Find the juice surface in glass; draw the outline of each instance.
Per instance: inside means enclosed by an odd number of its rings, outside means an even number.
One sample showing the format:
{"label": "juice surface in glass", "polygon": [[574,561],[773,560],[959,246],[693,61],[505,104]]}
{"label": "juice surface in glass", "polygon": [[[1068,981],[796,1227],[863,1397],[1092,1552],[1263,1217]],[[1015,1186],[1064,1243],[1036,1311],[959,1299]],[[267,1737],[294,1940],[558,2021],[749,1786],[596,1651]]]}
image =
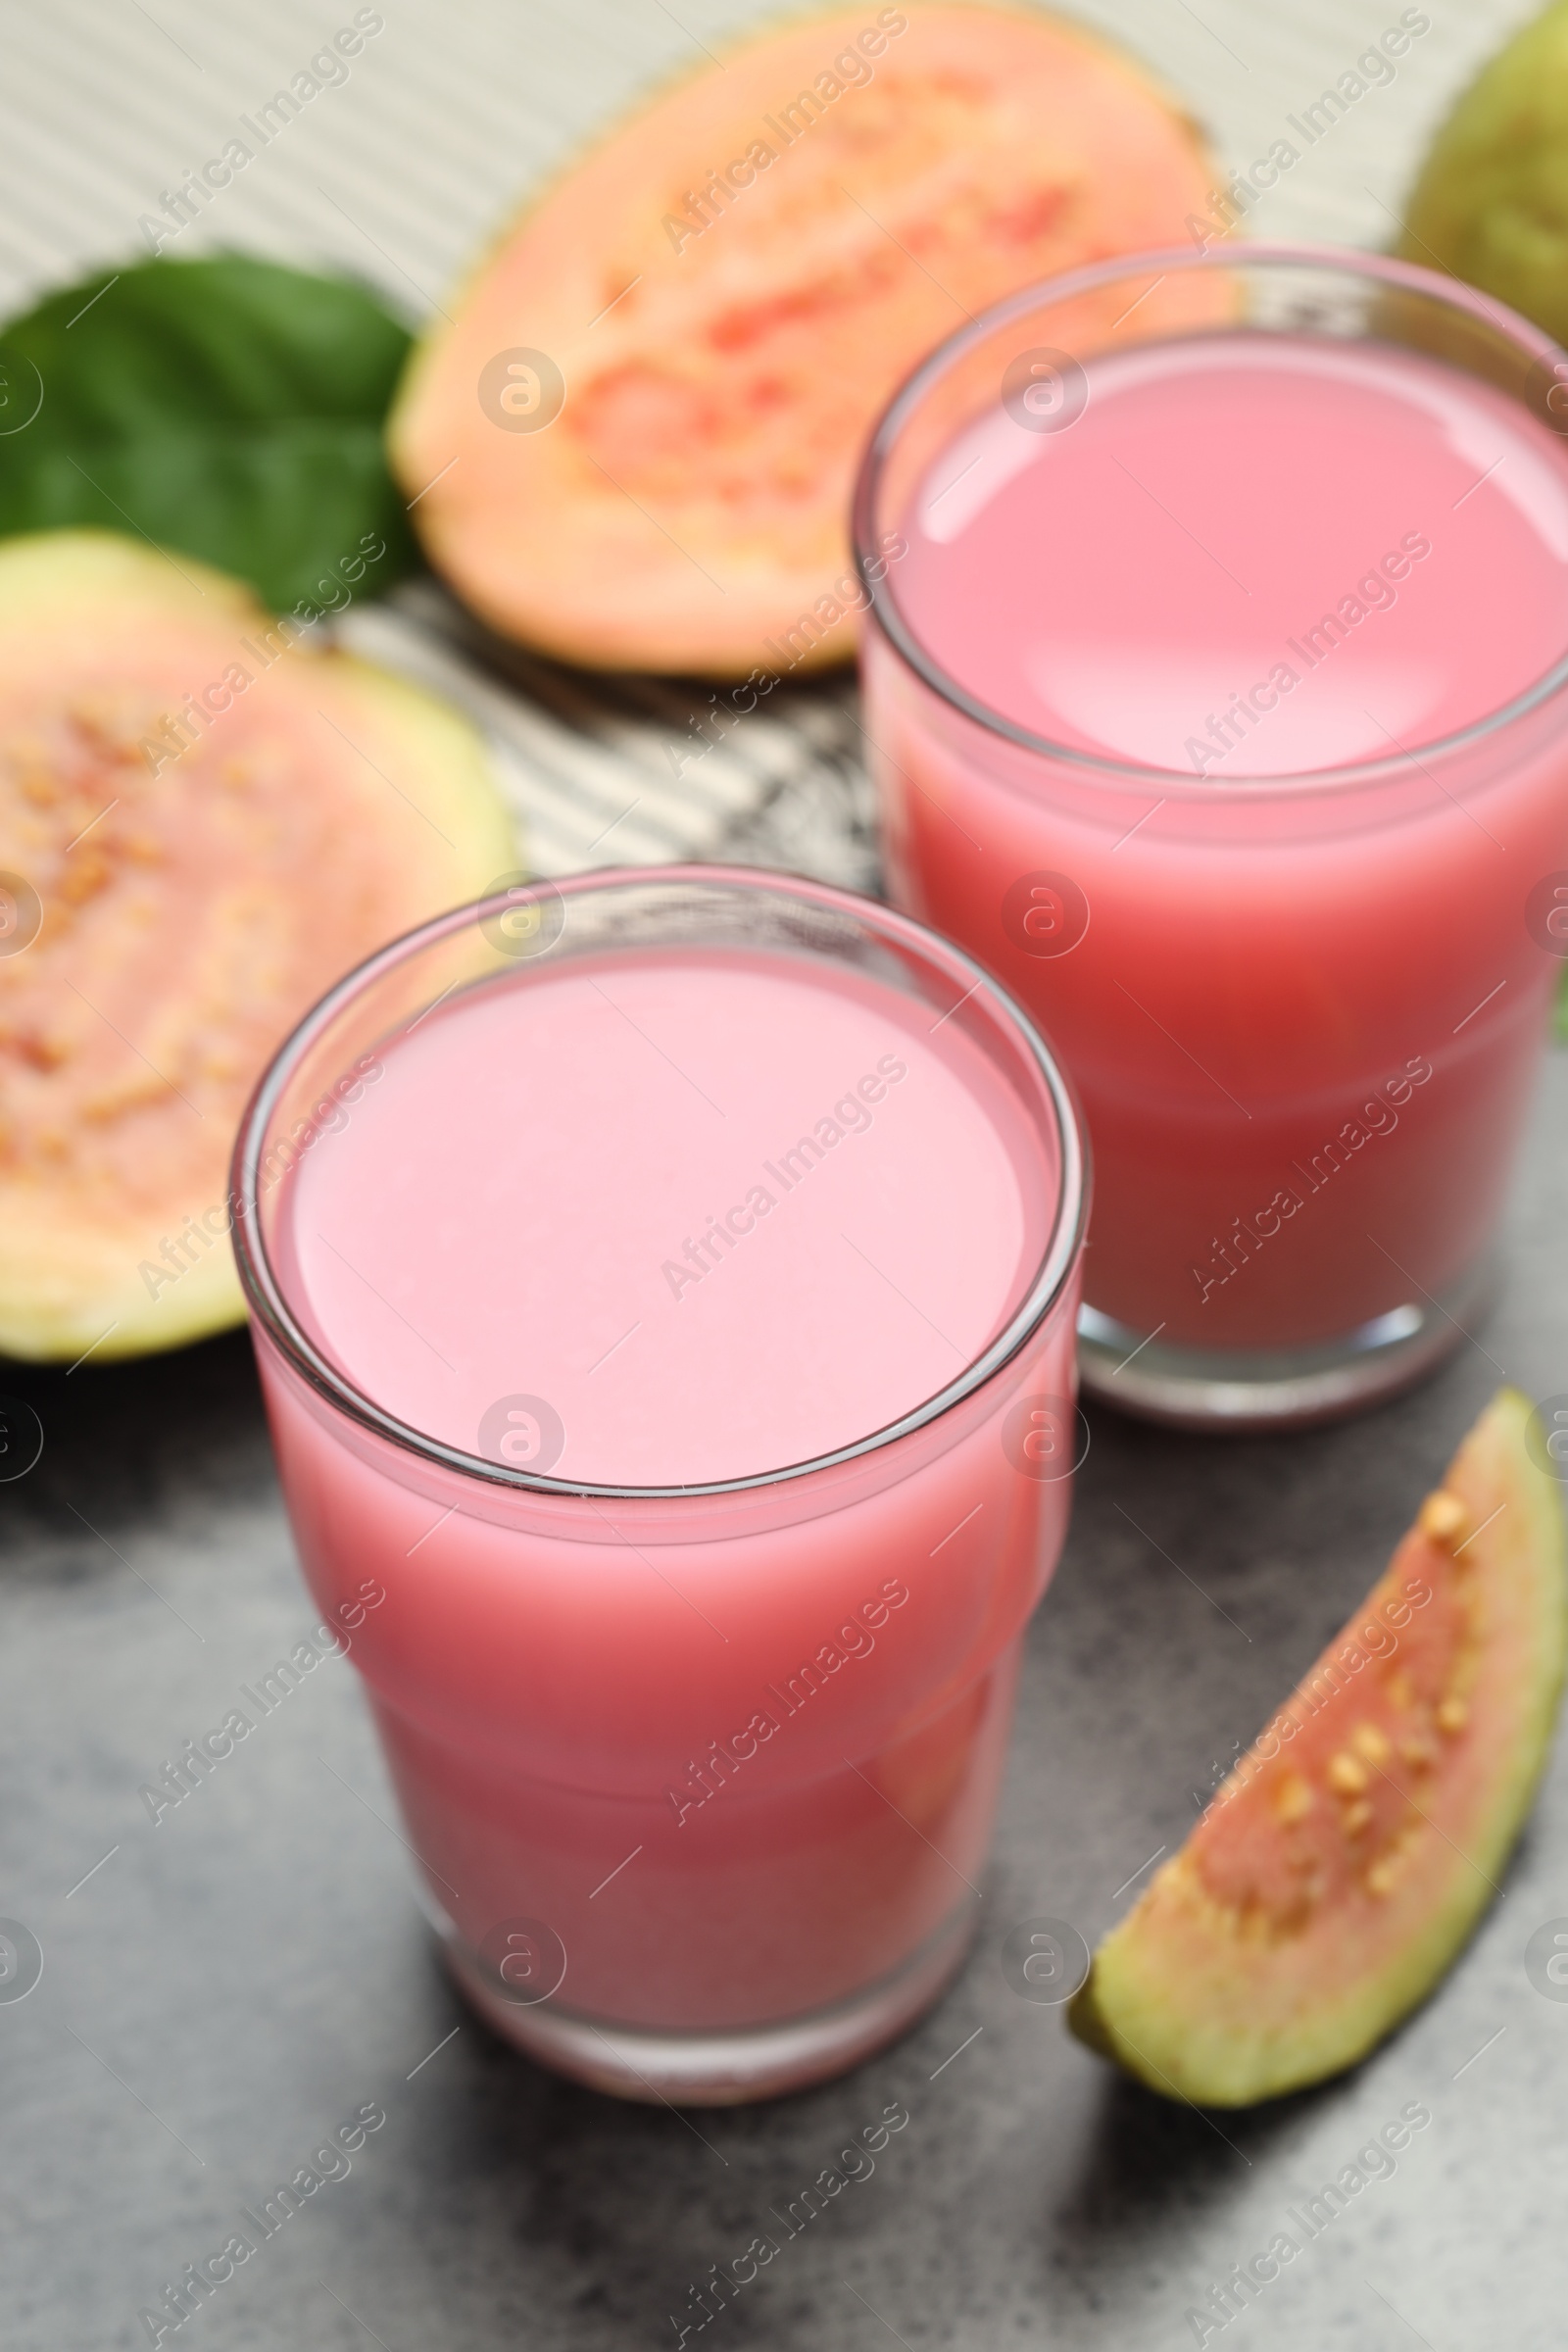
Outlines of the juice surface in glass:
{"label": "juice surface in glass", "polygon": [[907,622],[938,661],[987,706],[1066,747],[1197,776],[1289,776],[1427,746],[1500,708],[1549,668],[1568,643],[1568,468],[1559,440],[1510,399],[1429,357],[1381,345],[1219,333],[1105,357],[1094,367],[1084,410],[1068,430],[1036,435],[994,411],[937,457],[907,517],[898,590]]}
{"label": "juice surface in glass", "polygon": [[[552,1412],[549,1472],[567,1481],[672,1488],[751,1476],[828,1453],[886,1426],[944,1388],[1007,1322],[1043,1254],[1053,1213],[1024,1113],[976,1048],[872,981],[848,974],[826,983],[778,956],[686,953],[586,959],[438,1008],[382,1055],[383,1070],[334,1146],[300,1162],[284,1247],[285,1275],[303,1320],[345,1374],[400,1419],[466,1450],[490,1454],[485,1416],[511,1391],[537,1393]],[[527,1418],[500,1441],[519,1467],[534,1457]]]}
{"label": "juice surface in glass", "polygon": [[977,955],[1027,1003],[1062,1054],[1082,1099],[1098,1163],[1085,1324],[1234,1370],[1250,1356],[1295,1360],[1417,1322],[1472,1285],[1488,1251],[1558,966],[1531,895],[1568,857],[1568,763],[1555,698],[1489,729],[1568,653],[1568,462],[1544,411],[1430,350],[1365,335],[1219,327],[1049,361],[1041,416],[994,396],[938,445],[905,494],[900,525],[908,550],[882,591],[926,675],[873,629],[865,668],[896,898]]}
{"label": "juice surface in glass", "polygon": [[[723,2096],[799,2078],[800,2057],[743,2046],[904,1982],[922,2006],[964,1948],[1006,1740],[1018,1636],[1060,1547],[1072,1446],[1072,1283],[1012,1346],[1076,1182],[1023,1059],[1000,1057],[961,977],[920,996],[860,963],[742,945],[605,945],[493,973],[376,1035],[325,1045],[311,1097],[337,1107],[265,1197],[269,1254],[289,1317],[341,1389],[429,1445],[408,1450],[334,1411],[265,1326],[257,1335],[282,1476],[308,1575],[326,1609],[377,1588],[355,1638],[432,1913],[463,1980],[504,2032],[611,2086]],[[854,2022],[825,2028],[807,2075],[854,2055]],[[1006,1360],[934,1418],[919,1415],[991,1351]]]}

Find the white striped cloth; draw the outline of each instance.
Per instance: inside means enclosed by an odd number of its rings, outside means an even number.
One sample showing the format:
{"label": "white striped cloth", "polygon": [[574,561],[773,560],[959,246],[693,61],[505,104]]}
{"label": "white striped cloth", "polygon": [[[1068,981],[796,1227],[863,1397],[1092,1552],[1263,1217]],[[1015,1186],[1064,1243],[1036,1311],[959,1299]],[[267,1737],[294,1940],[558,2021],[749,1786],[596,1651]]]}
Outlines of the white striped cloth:
{"label": "white striped cloth", "polygon": [[747,861],[799,867],[803,849],[819,876],[858,888],[874,885],[873,818],[861,760],[854,687],[842,679],[821,687],[776,688],[767,709],[732,725],[716,743],[694,723],[708,702],[703,690],[673,681],[630,676],[608,679],[563,669],[490,638],[434,583],[421,579],[404,585],[385,603],[346,613],[336,632],[349,648],[457,701],[485,731],[503,788],[518,814],[528,865],[548,876],[599,865],[744,856]]}
{"label": "white striped cloth", "polygon": [[[412,324],[437,310],[526,191],[652,80],[704,61],[751,18],[777,14],[769,0],[573,0],[564,9],[525,0],[389,0],[358,10],[347,0],[0,0],[0,316],[100,264],[149,250],[138,220],[236,135],[297,74],[324,83],[164,251],[181,255],[231,247],[366,276]],[[688,758],[701,692],[665,682],[594,680],[496,648],[429,581],[340,623],[346,643],[453,696],[485,727],[538,870],[721,855],[803,869],[860,887],[875,882],[874,833],[851,688],[842,681],[783,690],[701,760]],[[1138,50],[1207,129],[1227,166],[1244,167],[1288,128],[1401,11],[1398,0],[1076,0],[1074,13]],[[1254,234],[1385,244],[1421,149],[1459,86],[1536,0],[1436,0],[1393,81],[1371,87],[1286,173],[1250,216]],[[309,74],[332,33],[357,22],[367,37],[352,61]]]}

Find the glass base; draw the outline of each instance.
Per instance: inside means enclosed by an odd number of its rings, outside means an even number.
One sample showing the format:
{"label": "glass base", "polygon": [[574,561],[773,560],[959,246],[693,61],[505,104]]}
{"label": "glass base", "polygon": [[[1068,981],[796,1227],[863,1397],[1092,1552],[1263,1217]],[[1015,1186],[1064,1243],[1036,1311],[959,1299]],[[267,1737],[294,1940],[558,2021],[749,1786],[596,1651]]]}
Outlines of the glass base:
{"label": "glass base", "polygon": [[442,1936],[444,1956],[463,1992],[495,2032],[541,2064],[618,2098],[685,2105],[732,2105],[801,2089],[848,2071],[901,2034],[935,2001],[961,1965],[976,1928],[977,1907],[967,1903],[895,1972],[843,2003],[775,2024],[710,2033],[650,2031],[588,2018],[551,1999],[527,2005],[509,2000],[494,1988],[494,1979],[465,1944],[450,1935]]}
{"label": "glass base", "polygon": [[1441,1296],[1402,1304],[1335,1341],[1296,1348],[1218,1350],[1166,1345],[1085,1304],[1079,1314],[1079,1370],[1084,1392],[1138,1417],[1194,1430],[1245,1432],[1304,1425],[1349,1415],[1411,1385],[1434,1369],[1470,1335],[1466,1326],[1492,1306],[1498,1283],[1495,1261],[1489,1255]]}

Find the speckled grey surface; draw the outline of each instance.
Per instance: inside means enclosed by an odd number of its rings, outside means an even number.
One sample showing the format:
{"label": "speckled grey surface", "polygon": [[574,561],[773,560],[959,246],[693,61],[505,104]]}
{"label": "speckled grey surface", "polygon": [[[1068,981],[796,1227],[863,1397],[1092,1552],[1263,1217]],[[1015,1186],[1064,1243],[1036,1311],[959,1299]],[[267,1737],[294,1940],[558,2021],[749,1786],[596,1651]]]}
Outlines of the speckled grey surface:
{"label": "speckled grey surface", "polygon": [[692,2343],[866,2352],[886,2343],[1136,2352],[1197,2340],[1184,2313],[1411,2100],[1434,2119],[1225,2333],[1279,2348],[1560,2347],[1564,2297],[1568,2009],[1532,1989],[1521,1955],[1535,1927],[1568,1911],[1568,1753],[1559,1755],[1501,1899],[1438,1997],[1365,2068],[1326,2090],[1243,2118],[1181,2111],[1116,2080],[1002,1978],[1001,1939],[1023,1917],[1064,1915],[1092,1938],[1132,1898],[1115,1892],[1156,1848],[1181,1839],[1202,1791],[1362,1592],[1501,1369],[1542,1395],[1568,1390],[1568,1254],[1560,1172],[1568,1148],[1568,1056],[1550,1061],[1512,1212],[1510,1280],[1492,1324],[1427,1388],[1356,1423],[1286,1440],[1196,1441],[1097,1414],[1066,1555],[1033,1628],[1002,1824],[971,1965],[906,2040],[845,2081],[759,2110],[694,2116],[622,2106],[550,2079],[493,2040],[448,1989],[415,1910],[386,1780],[349,1665],[323,1663],[186,1804],[151,1825],[137,1786],[309,1627],[242,1335],[153,1363],[58,1374],[5,1367],[0,1386],[32,1400],[48,1434],[37,1469],[0,1492],[0,1909],[38,1936],[45,1974],[25,2000],[0,2005],[0,2200],[8,2352],[83,2352],[149,2341],[137,2317],[364,2104],[383,2106],[385,2126],[166,2343],[213,2347],[563,2348],[674,2346],[693,2281],[738,2253],[891,2100],[911,2118],[879,2158]]}
{"label": "speckled grey surface", "polygon": [[[1361,1592],[1497,1373],[1474,1347],[1423,1391],[1354,1425],[1293,1440],[1204,1445],[1097,1416],[1066,1556],[1033,1630],[1003,1820],[973,1962],[938,2010],[905,2042],[853,2078],[769,2109],[681,2120],[575,2091],[496,2045],[447,1989],[414,1907],[384,1775],[349,1667],[323,1665],[188,1802],[153,1829],[135,1791],[182,1737],[204,1731],[311,1621],[274,1487],[245,1340],[236,1337],[160,1363],[60,1376],[0,1367],[0,1388],[33,1399],[47,1430],[38,1469],[0,1493],[0,1907],[41,1939],[45,1975],[25,2000],[0,2004],[0,2337],[9,2352],[92,2352],[149,2341],[136,2314],[368,2102],[387,2123],[170,2343],[274,2352],[595,2352],[674,2343],[691,2283],[739,2251],[892,2098],[911,2117],[882,2156],[692,2345],[869,2352],[890,2344],[1138,2352],[1196,2340],[1183,2313],[1409,2100],[1434,2121],[1224,2336],[1285,2351],[1557,2352],[1564,2338],[1568,2009],[1533,1992],[1521,1957],[1534,1927],[1568,1911],[1568,1758],[1559,1757],[1502,1899],[1439,1997],[1363,2071],[1330,2089],[1252,2117],[1204,2120],[1119,2083],[1002,1979],[997,1950],[1015,1920],[1063,1913],[1092,1937],[1131,1896],[1114,1890],[1187,1825],[1217,1762],[1250,1735]],[[570,8],[401,0],[384,39],[189,239],[372,270],[397,305],[443,287],[528,182],[633,92],[772,0],[574,0]],[[96,0],[0,1],[7,58],[0,288],[8,308],[136,241],[135,218],[318,39],[293,12],[204,0],[107,11]],[[1214,133],[1227,170],[1247,160],[1397,11],[1333,0],[1080,0],[1076,12],[1134,43]],[[1459,85],[1535,0],[1475,0],[1442,9],[1410,61],[1263,203],[1259,233],[1385,240],[1415,160]],[[1483,1348],[1537,1394],[1568,1391],[1568,1056],[1551,1064],[1512,1220],[1512,1277]],[[862,882],[869,870],[853,778],[760,810],[736,854]]]}

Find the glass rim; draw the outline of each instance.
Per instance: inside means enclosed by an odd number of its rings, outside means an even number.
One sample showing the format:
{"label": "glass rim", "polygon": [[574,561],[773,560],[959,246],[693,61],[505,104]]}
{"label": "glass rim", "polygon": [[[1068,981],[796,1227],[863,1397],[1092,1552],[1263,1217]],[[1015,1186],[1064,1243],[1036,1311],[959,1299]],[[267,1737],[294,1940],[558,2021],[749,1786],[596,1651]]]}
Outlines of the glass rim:
{"label": "glass rim", "polygon": [[1107,783],[1141,788],[1171,798],[1217,804],[1236,799],[1323,798],[1397,778],[1490,737],[1568,687],[1568,649],[1543,675],[1508,701],[1458,730],[1377,759],[1271,775],[1232,774],[1222,781],[1099,754],[1053,740],[1013,721],[968,692],[921,644],[900,611],[892,573],[878,553],[875,529],[881,481],[904,428],[929,390],[961,359],[1001,329],[1044,308],[1148,270],[1279,269],[1327,270],[1429,297],[1509,338],[1533,363],[1568,362],[1564,348],[1511,307],[1470,285],[1415,264],[1351,248],[1278,241],[1210,249],[1159,248],[1117,256],[1041,280],[994,303],[936,346],[902,382],[878,417],[860,461],[851,505],[852,554],[868,616],[906,665],[946,704],[989,734]]}
{"label": "glass rim", "polygon": [[[563,1498],[683,1502],[784,1486],[874,1453],[941,1418],[1001,1372],[1055,1307],[1072,1277],[1087,1227],[1090,1164],[1086,1133],[1070,1084],[1033,1021],[1009,992],[964,952],[927,927],[862,895],[771,869],[694,863],[595,869],[488,894],[419,924],[358,963],[321,996],[276,1049],[253,1091],[238,1128],[229,1173],[234,1254],[248,1312],[296,1372],[332,1406],[391,1445],[451,1473],[498,1488]],[[803,902],[829,912],[850,912],[870,930],[951,975],[959,991],[953,1010],[976,996],[988,1001],[1043,1080],[1060,1152],[1057,1190],[1048,1237],[1029,1288],[1002,1330],[947,1386],[879,1430],[804,1461],[724,1480],[662,1486],[612,1484],[550,1477],[471,1454],[396,1418],[329,1362],[294,1315],[271,1261],[260,1216],[259,1168],[271,1115],[301,1061],[343,1011],[384,976],[439,943],[522,905],[609,890],[711,885]]]}

